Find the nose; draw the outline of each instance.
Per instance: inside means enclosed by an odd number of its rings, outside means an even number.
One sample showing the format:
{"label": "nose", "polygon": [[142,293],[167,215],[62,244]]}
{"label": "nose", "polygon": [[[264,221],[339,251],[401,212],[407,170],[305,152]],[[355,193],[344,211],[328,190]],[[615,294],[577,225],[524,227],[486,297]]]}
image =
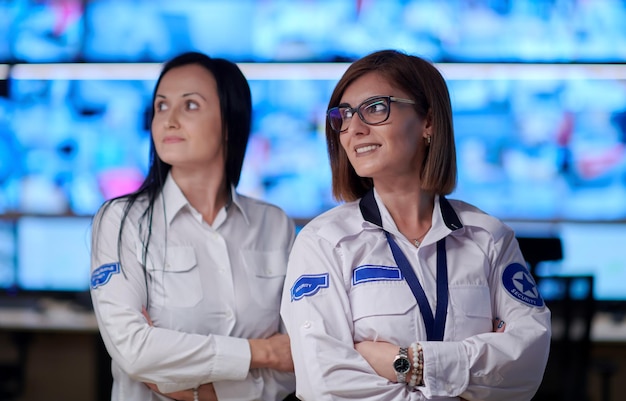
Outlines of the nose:
{"label": "nose", "polygon": [[168,112],[167,118],[165,120],[165,124],[166,128],[178,128],[179,126],[178,118],[176,112],[172,110],[169,114]]}
{"label": "nose", "polygon": [[363,122],[359,115],[355,113],[352,118],[351,117],[347,130],[343,133],[358,134],[363,134],[367,133],[369,129],[369,125]]}

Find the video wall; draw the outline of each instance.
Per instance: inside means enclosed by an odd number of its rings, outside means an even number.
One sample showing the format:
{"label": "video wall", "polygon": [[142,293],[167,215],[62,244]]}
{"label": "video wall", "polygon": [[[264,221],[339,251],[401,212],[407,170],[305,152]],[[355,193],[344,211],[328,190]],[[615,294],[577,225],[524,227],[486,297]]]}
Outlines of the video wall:
{"label": "video wall", "polygon": [[[325,109],[333,87],[352,60],[381,48],[395,48],[433,60],[448,82],[453,104],[459,173],[458,187],[451,197],[463,199],[504,220],[514,222],[563,222],[563,238],[575,244],[580,233],[577,223],[600,232],[606,224],[613,234],[626,226],[626,1],[562,1],[302,0],[17,0],[0,2],[0,288],[72,291],[87,287],[89,218],[106,199],[132,191],[141,184],[148,167],[151,94],[162,62],[184,50],[197,50],[237,62],[250,82],[254,108],[253,129],[238,191],[280,205],[290,215],[302,223],[337,204],[332,197],[324,134]],[[626,261],[618,255],[620,247],[609,248],[589,237],[587,243],[603,249],[606,258],[594,264],[592,248],[569,246],[564,263],[543,272],[567,272],[588,266],[602,276],[599,298],[626,298],[626,294],[610,285],[626,276]],[[45,262],[25,253],[33,248],[45,255],[56,274],[46,276],[38,270]],[[41,233],[60,232],[72,241],[42,241]],[[83,281],[54,281],[56,277],[80,277]]]}
{"label": "video wall", "polygon": [[[448,82],[452,98],[458,152],[459,182],[453,197],[464,199],[505,220],[626,220],[626,65],[519,65],[438,63]],[[132,72],[95,64],[19,64],[11,67],[5,84],[8,92],[0,105],[4,128],[0,132],[0,213],[63,215],[92,215],[105,200],[137,189],[147,172],[150,137],[151,94],[159,64],[144,64]],[[254,106],[253,130],[242,174],[240,192],[277,204],[297,219],[309,219],[334,206],[324,133],[325,109],[334,85],[348,64],[342,63],[325,64],[325,69],[316,64],[240,64],[250,81]]]}
{"label": "video wall", "polygon": [[13,0],[0,2],[0,39],[0,59],[9,62],[159,62],[181,51],[195,49],[243,62],[310,61],[347,61],[381,48],[399,48],[442,62],[621,62],[626,57],[625,40],[626,5],[620,0],[503,1],[497,0],[236,0]]}

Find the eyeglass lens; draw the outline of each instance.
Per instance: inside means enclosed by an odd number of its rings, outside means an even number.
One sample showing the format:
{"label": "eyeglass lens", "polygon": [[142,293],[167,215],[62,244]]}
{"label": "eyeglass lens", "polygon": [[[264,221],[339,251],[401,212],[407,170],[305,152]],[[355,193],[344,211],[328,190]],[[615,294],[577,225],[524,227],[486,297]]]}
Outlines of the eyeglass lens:
{"label": "eyeglass lens", "polygon": [[389,109],[390,97],[377,97],[366,100],[355,108],[347,107],[347,106],[331,108],[328,113],[329,122],[334,131],[341,132],[347,130],[353,117],[355,112],[358,114],[362,121],[368,124],[377,124],[385,121],[389,115]]}

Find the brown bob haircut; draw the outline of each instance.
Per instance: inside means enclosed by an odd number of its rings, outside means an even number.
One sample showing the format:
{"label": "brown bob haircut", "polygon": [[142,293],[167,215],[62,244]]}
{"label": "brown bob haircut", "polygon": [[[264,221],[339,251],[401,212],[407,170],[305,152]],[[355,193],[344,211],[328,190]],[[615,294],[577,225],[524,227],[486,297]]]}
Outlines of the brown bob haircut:
{"label": "brown bob haircut", "polygon": [[[432,130],[431,142],[425,155],[420,178],[422,189],[438,195],[446,195],[452,192],[456,185],[457,176],[456,155],[450,98],[446,82],[440,73],[433,64],[419,57],[410,55],[394,50],[382,50],[370,54],[352,63],[335,86],[328,105],[328,109],[338,106],[345,91],[355,80],[368,73],[375,72],[388,80],[390,84],[407,91],[411,99],[415,101],[414,109],[421,118],[430,118]],[[371,178],[358,176],[348,159],[347,155],[340,142],[338,133],[331,128],[327,118],[326,125],[327,148],[331,167],[333,196],[340,201],[353,201],[360,198],[374,186]]]}

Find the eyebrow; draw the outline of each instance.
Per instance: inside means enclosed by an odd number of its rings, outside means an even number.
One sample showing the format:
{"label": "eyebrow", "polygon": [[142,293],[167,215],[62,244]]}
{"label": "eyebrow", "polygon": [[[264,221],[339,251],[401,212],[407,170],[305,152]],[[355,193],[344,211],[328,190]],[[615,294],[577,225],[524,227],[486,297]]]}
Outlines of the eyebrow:
{"label": "eyebrow", "polygon": [[[185,93],[181,96],[184,98],[192,95],[196,95],[200,97],[204,100],[206,101],[206,99],[203,95],[198,92],[188,92],[190,93]],[[157,98],[161,98],[165,99],[166,97],[165,95],[159,94],[157,93],[155,97]]]}
{"label": "eyebrow", "polygon": [[[386,95],[374,95],[362,100],[362,101],[358,103],[356,107],[361,105],[367,101],[376,99],[380,97],[386,97]],[[353,108],[353,107],[350,103],[344,102],[342,103],[341,103],[336,107],[344,107]]]}

